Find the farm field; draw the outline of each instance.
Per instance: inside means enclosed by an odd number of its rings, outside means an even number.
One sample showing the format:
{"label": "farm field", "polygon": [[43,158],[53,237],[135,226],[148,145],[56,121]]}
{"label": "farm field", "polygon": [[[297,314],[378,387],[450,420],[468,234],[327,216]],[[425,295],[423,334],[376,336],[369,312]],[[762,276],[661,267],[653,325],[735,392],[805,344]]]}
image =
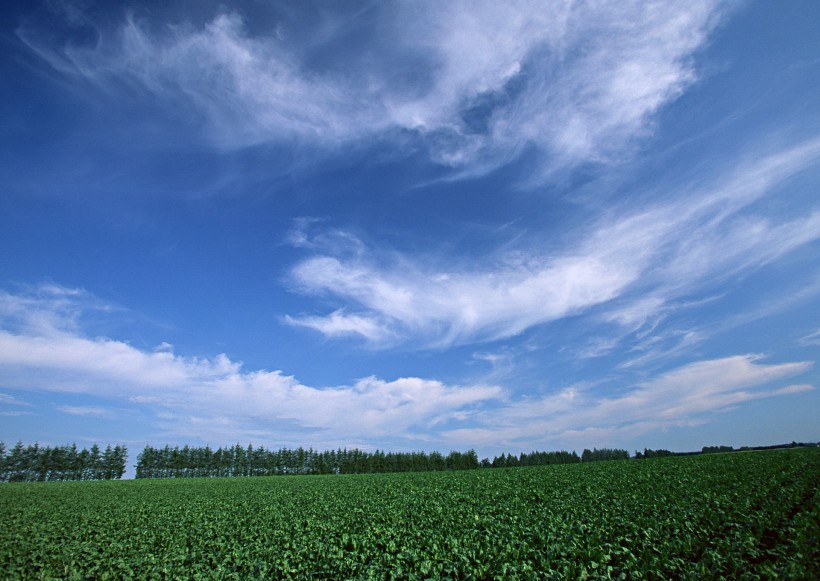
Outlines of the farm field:
{"label": "farm field", "polygon": [[797,449],[521,468],[421,473],[0,484],[0,578],[117,578],[324,579],[441,578],[507,579],[512,578],[736,578],[743,577],[820,579],[820,448]]}

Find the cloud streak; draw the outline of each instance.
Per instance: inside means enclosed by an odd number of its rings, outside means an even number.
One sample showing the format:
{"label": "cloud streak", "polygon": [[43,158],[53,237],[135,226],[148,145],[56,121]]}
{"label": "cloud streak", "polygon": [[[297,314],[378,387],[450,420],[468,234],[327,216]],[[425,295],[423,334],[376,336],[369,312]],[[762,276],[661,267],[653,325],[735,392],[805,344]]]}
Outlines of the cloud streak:
{"label": "cloud streak", "polygon": [[627,155],[636,141],[651,132],[655,114],[697,80],[694,58],[726,11],[722,2],[700,0],[683,4],[632,2],[430,2],[380,5],[342,20],[356,21],[359,43],[344,42],[351,31],[343,25],[324,26],[296,17],[273,22],[261,33],[248,25],[240,12],[221,13],[199,25],[183,24],[156,28],[147,19],[131,14],[116,31],[100,28],[97,43],[58,45],[31,24],[19,27],[18,37],[61,73],[83,77],[113,95],[136,86],[178,112],[195,111],[211,143],[231,149],[264,142],[301,142],[335,150],[342,144],[404,133],[436,163],[455,168],[465,175],[487,172],[531,147],[542,154],[544,174],[590,162],[611,163]]}
{"label": "cloud streak", "polygon": [[442,268],[439,261],[395,253],[381,254],[361,248],[352,254],[329,243],[324,252],[301,261],[289,273],[296,291],[336,299],[343,307],[327,316],[288,316],[285,322],[313,329],[330,337],[359,336],[377,347],[389,347],[404,339],[431,348],[511,337],[537,325],[578,314],[620,299],[602,318],[631,327],[662,317],[669,301],[734,277],[747,275],[820,237],[820,210],[810,209],[799,217],[768,218],[756,211],[754,204],[795,175],[814,164],[820,156],[820,141],[814,140],[780,152],[762,156],[698,190],[677,192],[666,201],[654,202],[644,208],[608,212],[592,224],[563,242],[564,250],[545,252],[540,247],[553,248],[552,240],[539,240],[521,252],[489,255],[480,268],[452,264]]}
{"label": "cloud streak", "polygon": [[112,417],[111,411],[99,406],[58,406],[57,410],[70,415],[74,415],[84,417]]}
{"label": "cloud streak", "polygon": [[810,391],[816,388],[808,384],[795,384],[779,388],[765,387],[805,372],[813,366],[812,362],[763,364],[761,355],[747,354],[689,363],[645,381],[615,397],[600,397],[590,388],[568,388],[542,398],[527,398],[510,404],[483,420],[487,426],[454,430],[449,436],[488,445],[493,444],[512,449],[538,446],[540,442],[562,441],[572,445],[594,445],[602,441],[622,441],[653,431],[705,422],[710,414],[719,413],[749,401]]}

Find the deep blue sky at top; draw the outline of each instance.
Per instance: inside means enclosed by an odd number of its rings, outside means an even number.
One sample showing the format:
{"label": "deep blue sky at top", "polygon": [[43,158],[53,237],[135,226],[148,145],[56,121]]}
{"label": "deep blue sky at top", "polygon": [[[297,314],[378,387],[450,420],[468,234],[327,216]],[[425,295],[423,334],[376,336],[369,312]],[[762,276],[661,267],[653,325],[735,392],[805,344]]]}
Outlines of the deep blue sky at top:
{"label": "deep blue sky at top", "polygon": [[0,440],[51,441],[196,442],[443,449],[476,447],[479,453],[600,446],[694,448],[711,443],[749,444],[816,438],[820,293],[820,106],[820,10],[814,2],[574,3],[338,3],[95,2],[5,2],[0,37]]}

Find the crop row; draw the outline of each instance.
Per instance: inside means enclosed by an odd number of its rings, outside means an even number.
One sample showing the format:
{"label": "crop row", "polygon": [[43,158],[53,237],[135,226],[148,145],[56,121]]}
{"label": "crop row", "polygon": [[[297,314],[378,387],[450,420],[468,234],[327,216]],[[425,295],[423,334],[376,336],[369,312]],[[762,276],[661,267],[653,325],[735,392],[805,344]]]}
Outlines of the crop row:
{"label": "crop row", "polygon": [[639,462],[609,462],[484,471],[263,478],[8,484],[0,490],[0,577],[186,578],[197,577],[230,579],[447,578],[659,578],[710,577],[817,578],[820,574],[818,483],[820,479],[820,449],[802,449],[693,457],[662,458]]}

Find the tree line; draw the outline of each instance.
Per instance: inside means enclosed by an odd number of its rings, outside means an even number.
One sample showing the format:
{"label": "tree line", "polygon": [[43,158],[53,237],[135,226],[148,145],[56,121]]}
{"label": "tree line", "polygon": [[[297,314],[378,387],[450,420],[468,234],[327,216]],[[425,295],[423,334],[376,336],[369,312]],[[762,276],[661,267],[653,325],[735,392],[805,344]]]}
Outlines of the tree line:
{"label": "tree line", "polygon": [[594,448],[593,450],[585,449],[582,454],[581,461],[584,462],[618,460],[625,460],[630,458],[628,450],[604,448],[600,449]]}
{"label": "tree line", "polygon": [[[357,448],[317,451],[312,448],[281,448],[277,450],[236,444],[228,447],[165,446],[160,449],[147,445],[137,457],[135,478],[225,477],[310,474],[350,474],[460,470],[563,464],[628,458],[629,454],[622,450],[603,449],[585,450],[580,457],[575,451],[533,452],[518,455],[502,454],[490,461],[487,457],[480,461],[472,448],[466,452],[451,451],[447,456],[439,452],[406,452],[364,451]],[[20,441],[7,454],[4,444],[0,441],[0,482],[37,481],[98,480],[120,479],[126,470],[127,450],[124,446],[107,447],[103,452],[96,443],[89,449],[79,450],[75,444],[53,447],[36,444],[25,446]]]}
{"label": "tree line", "polygon": [[[475,451],[459,452],[453,451],[445,456],[439,452],[368,452],[356,448],[319,451],[309,448],[281,448],[277,450],[236,444],[225,448],[180,446],[157,448],[147,445],[137,457],[136,478],[227,477],[302,474],[353,474],[395,472],[414,472],[533,466],[630,459],[627,450],[606,448],[585,449],[582,454],[564,451],[522,453],[517,456],[506,454],[479,461]],[[103,452],[95,442],[89,449],[79,450],[75,444],[51,447],[36,444],[25,446],[19,441],[10,451],[0,441],[0,482],[92,480],[121,479],[126,469],[127,451],[125,446],[107,446]],[[672,452],[666,449],[635,451],[634,459],[791,447],[815,446],[818,444],[793,442],[789,444],[756,447],[704,446],[700,452]]]}
{"label": "tree line", "polygon": [[88,449],[79,450],[75,444],[59,446],[41,446],[37,443],[25,447],[20,440],[12,449],[7,451],[4,443],[0,441],[0,482],[68,481],[91,480],[105,480],[120,479],[125,472],[127,459],[127,450],[125,446],[108,446],[103,450],[95,443]]}
{"label": "tree line", "polygon": [[[576,452],[559,451],[522,453],[517,457],[509,454],[497,456],[491,462],[487,457],[480,461],[473,449],[466,452],[451,451],[446,456],[438,452],[368,452],[356,448],[318,451],[301,447],[294,449],[284,447],[276,450],[237,444],[226,448],[182,446],[157,448],[147,445],[137,457],[136,478],[226,477],[311,474],[350,474],[460,470],[577,463],[583,460]],[[628,452],[605,449],[584,450],[584,461],[629,458]]]}
{"label": "tree line", "polygon": [[759,446],[743,446],[736,448],[726,445],[718,445],[704,446],[700,451],[688,452],[674,452],[664,449],[655,450],[645,449],[643,453],[636,451],[634,458],[639,459],[645,459],[658,457],[704,455],[709,454],[739,452],[758,451],[787,448],[808,447],[816,447],[820,444],[811,442],[800,442],[792,441],[791,443]]}
{"label": "tree line", "polygon": [[148,445],[138,454],[136,468],[136,478],[234,477],[303,474],[352,474],[394,472],[413,472],[447,470],[461,470],[479,468],[479,462],[474,449],[464,453],[454,451],[445,456],[438,452],[427,453],[423,452],[399,453],[379,451],[368,452],[357,449],[344,449],[317,451],[312,448],[281,448],[276,450],[237,444],[229,447],[219,448],[183,446],[156,448]]}
{"label": "tree line", "polygon": [[545,452],[536,451],[529,453],[522,452],[518,457],[511,454],[501,455],[494,458],[491,462],[487,459],[482,460],[481,466],[485,468],[502,468],[509,467],[532,466],[579,463],[581,459],[576,452],[557,451],[551,452]]}

